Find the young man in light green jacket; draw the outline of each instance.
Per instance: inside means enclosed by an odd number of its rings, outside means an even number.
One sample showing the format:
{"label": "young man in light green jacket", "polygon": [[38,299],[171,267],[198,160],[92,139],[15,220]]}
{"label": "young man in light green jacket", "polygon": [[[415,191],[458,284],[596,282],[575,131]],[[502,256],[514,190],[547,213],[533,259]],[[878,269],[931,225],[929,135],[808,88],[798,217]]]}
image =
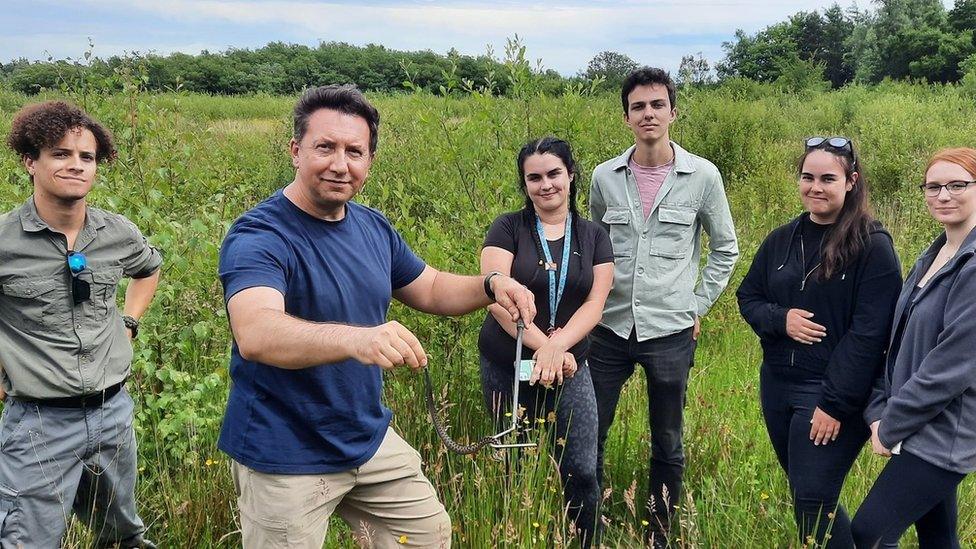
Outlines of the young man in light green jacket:
{"label": "young man in light green jacket", "polygon": [[[648,509],[650,516],[649,534],[655,547],[666,545],[673,509],[680,496],[684,459],[682,444],[683,409],[688,378],[700,329],[700,317],[707,313],[727,284],[739,252],[733,222],[720,173],[712,163],[686,151],[669,139],[669,128],[676,116],[674,84],[667,72],[646,66],[631,73],[622,86],[621,97],[625,121],[634,134],[636,143],[617,157],[600,164],[593,172],[590,196],[590,215],[610,233],[615,257],[614,286],[607,300],[602,321],[592,332],[589,362],[597,397],[599,422],[598,473],[602,484],[604,444],[624,384],[639,363],[646,372],[651,440]],[[702,228],[709,236],[709,251],[704,269],[700,268],[700,239]]]}

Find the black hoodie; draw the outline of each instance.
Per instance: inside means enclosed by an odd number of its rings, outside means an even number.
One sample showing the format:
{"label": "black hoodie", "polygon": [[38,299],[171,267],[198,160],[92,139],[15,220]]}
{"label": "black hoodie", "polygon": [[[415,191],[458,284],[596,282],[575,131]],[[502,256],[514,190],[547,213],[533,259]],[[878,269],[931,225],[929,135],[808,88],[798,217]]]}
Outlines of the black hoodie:
{"label": "black hoodie", "polygon": [[[801,246],[801,226],[809,214],[805,213],[792,221],[772,231],[760,247],[736,294],[741,314],[760,338],[765,364],[786,375],[823,379],[823,392],[818,406],[833,418],[840,420],[860,412],[865,407],[875,375],[881,371],[895,305],[901,289],[901,269],[890,234],[876,221],[871,228],[869,241],[854,261],[844,266],[828,280],[822,282],[819,276],[820,250]],[[791,307],[815,313],[810,320],[824,326],[827,334],[820,343],[809,345],[795,341],[786,334],[786,314]]]}

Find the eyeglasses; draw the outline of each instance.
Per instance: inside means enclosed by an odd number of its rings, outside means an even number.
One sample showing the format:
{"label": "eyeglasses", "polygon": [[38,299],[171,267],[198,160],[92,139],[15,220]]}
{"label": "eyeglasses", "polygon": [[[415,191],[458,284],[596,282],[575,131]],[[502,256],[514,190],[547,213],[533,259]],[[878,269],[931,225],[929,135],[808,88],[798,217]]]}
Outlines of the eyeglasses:
{"label": "eyeglasses", "polygon": [[808,150],[828,147],[849,153],[853,164],[856,166],[857,162],[857,157],[851,139],[846,137],[841,136],[825,137],[816,136],[805,139],[805,145]]}
{"label": "eyeglasses", "polygon": [[942,188],[945,188],[950,195],[960,195],[971,185],[976,184],[976,180],[972,181],[951,181],[945,184],[929,183],[920,184],[919,187],[927,197],[936,197],[940,195]]}
{"label": "eyeglasses", "polygon": [[89,282],[81,278],[82,274],[88,272],[87,264],[87,260],[84,254],[79,252],[72,251],[67,254],[67,263],[72,276],[72,292],[74,304],[78,305],[90,299],[91,295],[91,286]]}

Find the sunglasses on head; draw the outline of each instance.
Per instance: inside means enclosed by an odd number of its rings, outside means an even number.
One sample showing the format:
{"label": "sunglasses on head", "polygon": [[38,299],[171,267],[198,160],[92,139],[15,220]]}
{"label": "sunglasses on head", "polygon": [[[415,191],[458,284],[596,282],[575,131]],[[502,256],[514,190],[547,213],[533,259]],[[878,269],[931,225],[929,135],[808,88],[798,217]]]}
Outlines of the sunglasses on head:
{"label": "sunglasses on head", "polygon": [[841,136],[825,137],[816,136],[805,139],[806,150],[827,148],[827,147],[848,153],[855,167],[857,164],[857,159],[851,139]]}
{"label": "sunglasses on head", "polygon": [[67,263],[72,276],[72,293],[74,304],[78,305],[90,299],[91,295],[91,287],[89,282],[81,278],[80,275],[87,271],[87,260],[84,254],[79,252],[72,251],[67,254]]}

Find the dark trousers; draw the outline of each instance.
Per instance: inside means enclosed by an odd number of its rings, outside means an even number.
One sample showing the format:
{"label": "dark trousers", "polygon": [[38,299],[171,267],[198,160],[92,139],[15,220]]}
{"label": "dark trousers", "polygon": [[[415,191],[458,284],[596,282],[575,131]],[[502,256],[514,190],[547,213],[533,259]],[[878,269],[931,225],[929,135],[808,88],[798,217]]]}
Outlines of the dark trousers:
{"label": "dark trousers", "polygon": [[892,456],[857,512],[852,525],[854,540],[857,548],[897,548],[899,539],[908,527],[915,524],[920,549],[959,549],[960,545],[957,532],[957,487],[966,475],[937,467],[903,450],[900,455]]}
{"label": "dark trousers", "polygon": [[811,537],[816,540],[817,547],[836,548],[852,548],[854,544],[851,533],[850,519],[839,499],[844,480],[871,432],[859,415],[841,419],[840,432],[836,440],[817,446],[810,440],[811,420],[822,393],[822,379],[815,374],[804,375],[801,371],[781,371],[763,364],[760,374],[760,399],[768,434],[780,463],[788,478],[794,501],[794,512],[801,544]]}
{"label": "dark trousers", "polygon": [[685,460],[682,443],[683,414],[689,373],[693,360],[695,346],[691,327],[669,336],[638,342],[633,331],[628,339],[622,338],[604,327],[598,326],[590,334],[590,369],[596,395],[599,426],[597,453],[599,483],[603,484],[604,451],[607,435],[614,418],[622,387],[635,371],[635,362],[643,367],[647,380],[648,412],[651,436],[648,497],[647,507],[650,512],[651,531],[667,532],[674,509],[680,498]]}
{"label": "dark trousers", "polygon": [[[581,549],[589,548],[594,541],[600,492],[596,471],[597,414],[592,381],[587,363],[583,361],[575,375],[552,389],[547,389],[539,383],[531,386],[526,382],[520,383],[519,404],[524,407],[530,424],[535,425],[537,418],[546,418],[550,413],[555,412],[555,439],[551,445],[562,482],[568,516],[574,521]],[[481,356],[482,386],[485,400],[499,430],[509,427],[511,419],[504,414],[510,412],[514,374],[514,364],[496,364]]]}

